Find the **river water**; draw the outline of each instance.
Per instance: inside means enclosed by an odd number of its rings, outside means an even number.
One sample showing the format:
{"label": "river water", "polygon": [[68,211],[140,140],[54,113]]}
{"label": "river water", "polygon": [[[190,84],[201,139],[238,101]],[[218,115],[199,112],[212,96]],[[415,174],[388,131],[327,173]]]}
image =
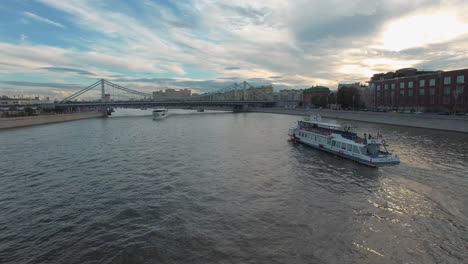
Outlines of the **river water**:
{"label": "river water", "polygon": [[464,134],[349,121],[359,133],[380,131],[403,163],[399,166],[374,169],[287,140],[287,130],[300,117],[262,113],[196,113],[179,110],[164,120],[153,121],[147,112],[139,110],[119,110],[111,118],[86,120],[0,131],[0,263],[466,263],[468,256],[468,135]]}

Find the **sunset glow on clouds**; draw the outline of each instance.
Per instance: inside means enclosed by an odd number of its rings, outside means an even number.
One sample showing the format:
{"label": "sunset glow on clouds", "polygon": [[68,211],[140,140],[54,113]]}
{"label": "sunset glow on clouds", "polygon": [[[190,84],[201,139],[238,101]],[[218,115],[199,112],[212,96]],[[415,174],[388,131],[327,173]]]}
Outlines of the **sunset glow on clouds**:
{"label": "sunset glow on clouds", "polygon": [[254,84],[272,84],[278,88],[303,88],[318,84],[335,87],[337,82],[367,81],[372,73],[395,70],[402,67],[413,67],[437,70],[468,68],[468,1],[423,0],[407,1],[396,0],[386,1],[363,0],[357,1],[331,0],[263,1],[217,1],[203,0],[181,1],[142,0],[138,1],[110,0],[26,0],[21,1],[1,1],[0,6],[0,94],[32,94],[62,96],[93,83],[97,78],[105,78],[127,86],[149,91],[166,88],[191,88],[202,91],[212,91],[245,79]]}

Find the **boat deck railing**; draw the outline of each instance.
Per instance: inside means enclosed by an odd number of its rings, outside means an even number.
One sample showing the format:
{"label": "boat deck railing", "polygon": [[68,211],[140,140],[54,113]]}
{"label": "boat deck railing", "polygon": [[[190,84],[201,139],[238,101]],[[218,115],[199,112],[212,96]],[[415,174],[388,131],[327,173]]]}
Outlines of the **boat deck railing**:
{"label": "boat deck railing", "polygon": [[305,130],[305,131],[314,133],[326,136],[329,136],[330,134],[329,130],[327,130],[319,128],[305,127],[303,127],[299,129],[304,130]]}

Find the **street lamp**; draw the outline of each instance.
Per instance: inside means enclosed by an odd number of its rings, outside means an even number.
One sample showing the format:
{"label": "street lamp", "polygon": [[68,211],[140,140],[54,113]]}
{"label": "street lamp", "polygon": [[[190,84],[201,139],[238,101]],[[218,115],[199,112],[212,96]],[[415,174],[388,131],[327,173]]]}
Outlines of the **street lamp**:
{"label": "street lamp", "polygon": [[355,109],[355,95],[354,93],[352,97],[353,103],[353,112]]}

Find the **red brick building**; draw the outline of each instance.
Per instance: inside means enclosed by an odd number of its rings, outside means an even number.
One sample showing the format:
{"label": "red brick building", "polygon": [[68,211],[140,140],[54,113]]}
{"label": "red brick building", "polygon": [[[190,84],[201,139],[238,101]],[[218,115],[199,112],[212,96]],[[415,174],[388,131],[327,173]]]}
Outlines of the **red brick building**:
{"label": "red brick building", "polygon": [[303,93],[303,106],[308,107],[314,106],[314,102],[317,103],[316,99],[320,97],[325,98],[324,102],[325,102],[326,105],[326,97],[330,94],[330,89],[326,87],[320,86],[316,86],[304,90]]}
{"label": "red brick building", "polygon": [[367,106],[370,107],[392,109],[430,111],[468,111],[468,69],[455,70],[451,71],[420,71],[410,68],[397,70],[395,73],[391,72],[384,74],[375,74],[371,79],[369,83],[370,94],[374,95],[373,106]]}

